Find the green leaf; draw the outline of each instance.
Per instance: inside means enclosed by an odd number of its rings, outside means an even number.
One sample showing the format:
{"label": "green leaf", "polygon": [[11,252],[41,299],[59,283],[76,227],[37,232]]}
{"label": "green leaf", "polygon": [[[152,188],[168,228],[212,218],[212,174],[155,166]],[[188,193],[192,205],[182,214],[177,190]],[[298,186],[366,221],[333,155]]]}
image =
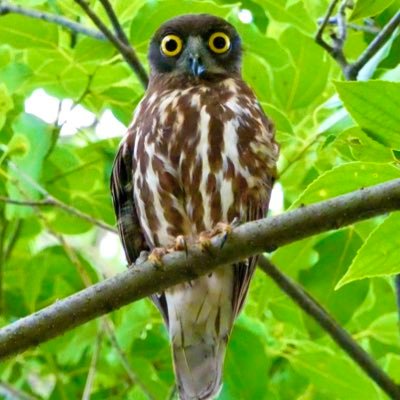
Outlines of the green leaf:
{"label": "green leaf", "polygon": [[[299,276],[299,280],[312,295],[329,310],[340,323],[345,324],[351,319],[353,314],[363,302],[368,292],[368,282],[359,282],[341,290],[335,293],[335,286],[339,278],[347,269],[362,244],[361,240],[353,228],[332,233],[323,239],[313,247],[319,253],[319,261],[311,268],[300,272]],[[308,324],[310,332],[317,335],[321,335],[321,329],[313,323]]]}
{"label": "green leaf", "polygon": [[236,28],[241,38],[243,48],[246,54],[253,53],[262,58],[270,65],[276,68],[282,67],[289,62],[288,54],[282,47],[277,40],[269,37],[263,34],[252,24],[244,24],[238,19],[237,14],[231,14],[229,20]]}
{"label": "green leaf", "polygon": [[266,355],[263,342],[257,335],[251,332],[244,327],[238,326],[234,330],[228,348],[225,365],[223,390],[220,397],[221,400],[236,399],[267,399],[266,393],[268,385],[268,381],[259,377],[254,371],[268,371],[270,362]]}
{"label": "green leaf", "polygon": [[[38,181],[41,175],[43,161],[51,145],[52,139],[52,133],[50,127],[38,118],[28,114],[21,114],[13,124],[14,135],[8,146],[23,149],[10,157],[16,166],[17,170],[10,168],[9,172],[11,177],[18,183],[16,185],[11,179],[7,183],[7,190],[10,197],[18,200],[35,200],[39,198],[39,193],[36,186],[30,181]],[[6,208],[6,215],[7,219],[20,218],[25,217],[31,213],[31,208],[8,204]]]}
{"label": "green leaf", "polygon": [[142,386],[145,390],[152,398],[159,399],[165,399],[169,391],[168,387],[160,378],[154,366],[149,362],[148,358],[134,357],[131,360],[131,365]]}
{"label": "green leaf", "polygon": [[321,392],[338,399],[367,400],[380,400],[381,398],[379,391],[372,381],[353,361],[342,355],[342,353],[307,341],[301,341],[297,343],[295,352],[284,354],[299,374],[303,375],[309,378],[312,384],[316,386]]}
{"label": "green leaf", "polygon": [[292,205],[291,208],[297,207],[301,204],[308,204],[328,199],[334,197],[359,189],[392,180],[400,177],[400,170],[388,164],[383,164],[359,162],[352,162],[346,164],[340,165],[324,173],[317,178],[309,185]]}
{"label": "green leaf", "polygon": [[354,127],[343,131],[337,136],[333,145],[343,154],[345,154],[349,151],[354,159],[358,161],[365,161],[367,162],[372,160],[375,162],[391,162],[395,161],[392,151],[370,137],[358,127]]}
{"label": "green leaf", "polygon": [[0,43],[6,43],[18,49],[26,49],[27,47],[36,48],[56,48],[58,44],[58,30],[56,25],[19,15],[12,14],[1,17],[0,32]]}
{"label": "green leaf", "polygon": [[398,315],[397,311],[389,314],[383,315],[376,319],[370,326],[367,330],[368,334],[373,337],[377,340],[381,342],[389,345],[400,346],[400,333],[398,328],[399,326]]}
{"label": "green leaf", "polygon": [[13,101],[9,94],[6,86],[2,83],[0,83],[0,130],[2,129],[6,120],[6,116],[9,110],[10,111],[14,106]]}
{"label": "green leaf", "polygon": [[[322,56],[322,52],[321,48],[317,47],[312,39],[301,33],[293,27],[288,27],[281,36],[280,42],[284,47],[290,49],[292,61],[282,68],[274,72],[274,88],[283,109],[288,111],[294,109],[305,107],[312,103],[324,89],[327,83],[327,77],[329,68],[329,64]],[[318,70],[318,79],[315,79],[315,71]],[[314,68],[308,68],[311,64]]]}
{"label": "green leaf", "polygon": [[316,23],[312,20],[307,12],[304,7],[303,2],[298,2],[288,7],[285,3],[285,1],[277,0],[254,0],[258,3],[265,8],[266,12],[274,19],[277,21],[287,23],[297,28],[304,34],[308,36],[312,36],[316,29]]}
{"label": "green leaf", "polygon": [[355,7],[350,17],[351,22],[352,21],[368,17],[374,16],[378,14],[387,8],[392,4],[394,0],[357,0]]}
{"label": "green leaf", "polygon": [[391,215],[380,225],[373,231],[358,252],[347,272],[338,283],[336,289],[348,283],[353,281],[372,277],[392,275],[400,272],[400,237],[398,233],[400,224],[400,213],[395,212]]}
{"label": "green leaf", "polygon": [[374,139],[385,145],[395,149],[400,149],[400,115],[399,111],[400,101],[400,83],[384,81],[369,81],[365,82],[335,82],[339,95],[348,111],[358,124]]}
{"label": "green leaf", "polygon": [[385,369],[385,370],[394,380],[399,386],[400,382],[400,355],[389,353],[386,358]]}

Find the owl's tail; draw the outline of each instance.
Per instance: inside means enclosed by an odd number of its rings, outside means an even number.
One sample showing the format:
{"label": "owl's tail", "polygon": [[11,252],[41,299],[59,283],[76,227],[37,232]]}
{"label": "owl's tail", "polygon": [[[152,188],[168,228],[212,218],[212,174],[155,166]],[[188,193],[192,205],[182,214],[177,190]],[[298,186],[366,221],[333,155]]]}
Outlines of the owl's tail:
{"label": "owl's tail", "polygon": [[226,339],[222,338],[216,338],[211,343],[201,342],[186,347],[176,344],[172,345],[175,372],[180,400],[210,400],[215,398],[218,394],[221,388],[222,373],[226,347]]}

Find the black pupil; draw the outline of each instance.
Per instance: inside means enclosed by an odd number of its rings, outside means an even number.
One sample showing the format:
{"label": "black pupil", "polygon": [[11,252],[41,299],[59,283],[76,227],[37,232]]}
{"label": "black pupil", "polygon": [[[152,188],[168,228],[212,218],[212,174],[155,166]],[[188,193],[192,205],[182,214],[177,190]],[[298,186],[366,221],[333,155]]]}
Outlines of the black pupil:
{"label": "black pupil", "polygon": [[223,49],[225,47],[226,43],[226,41],[224,37],[218,36],[213,41],[214,46],[218,49]]}
{"label": "black pupil", "polygon": [[166,42],[165,47],[169,52],[173,52],[177,49],[178,45],[177,41],[174,39],[170,39]]}

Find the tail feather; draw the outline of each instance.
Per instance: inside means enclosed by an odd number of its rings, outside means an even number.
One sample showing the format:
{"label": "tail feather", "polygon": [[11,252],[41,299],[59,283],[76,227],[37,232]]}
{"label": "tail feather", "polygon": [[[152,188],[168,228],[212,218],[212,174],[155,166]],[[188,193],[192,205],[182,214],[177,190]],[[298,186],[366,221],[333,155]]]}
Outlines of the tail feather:
{"label": "tail feather", "polygon": [[208,343],[202,342],[184,347],[180,345],[173,345],[172,352],[173,350],[174,365],[180,399],[183,400],[210,400],[215,398],[219,393],[221,389],[222,372],[226,347],[226,340],[218,337],[217,342]]}

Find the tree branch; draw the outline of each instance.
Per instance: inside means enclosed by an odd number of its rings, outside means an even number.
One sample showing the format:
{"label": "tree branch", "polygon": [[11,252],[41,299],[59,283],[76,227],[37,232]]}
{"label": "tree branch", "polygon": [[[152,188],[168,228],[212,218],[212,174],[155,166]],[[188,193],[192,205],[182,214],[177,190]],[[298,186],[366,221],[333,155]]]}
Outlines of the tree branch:
{"label": "tree branch", "polygon": [[115,34],[120,41],[125,44],[129,46],[130,46],[129,40],[126,35],[115,13],[109,0],[100,0],[100,1],[108,16],[113,27]]}
{"label": "tree branch", "polygon": [[347,30],[345,11],[347,7],[348,0],[343,0],[340,6],[335,20],[338,27],[338,34],[334,33],[330,34],[333,45],[328,44],[324,39],[323,35],[328,25],[332,18],[332,15],[339,0],[332,0],[315,36],[316,43],[323,47],[340,66],[346,80],[356,80],[359,72],[367,63],[387,41],[393,33],[396,28],[400,23],[400,11],[398,11],[382,30],[378,34],[354,63],[349,63],[343,51]]}
{"label": "tree branch", "polygon": [[110,232],[117,233],[117,230],[113,227],[83,212],[60,201],[49,194],[47,194],[47,197],[41,200],[21,200],[9,198],[5,196],[0,196],[0,202],[22,206],[38,207],[51,206],[57,207],[63,210],[69,214],[84,220],[92,224]]}
{"label": "tree branch", "polygon": [[145,89],[148,84],[148,77],[146,72],[136,53],[131,46],[123,42],[111,32],[94,12],[90,7],[88,3],[84,0],[74,0],[85,12],[97,27],[106,37],[114,46],[120,53],[138,77]]}
{"label": "tree branch", "polygon": [[392,379],[387,375],[383,371],[361,346],[352,338],[350,334],[339,325],[317,301],[299,285],[293,281],[282,272],[265,257],[261,256],[258,263],[260,267],[279,287],[283,291],[301,308],[317,322],[331,337],[379,386],[383,390],[393,399],[400,399],[400,389]]}
{"label": "tree branch", "polygon": [[365,50],[355,62],[348,67],[348,74],[350,80],[355,80],[359,72],[367,63],[387,41],[393,33],[396,28],[400,25],[400,11],[398,11],[382,30],[373,40]]}
{"label": "tree branch", "polygon": [[272,251],[278,247],[330,229],[335,229],[381,214],[400,209],[400,178],[386,183],[363,189],[326,201],[297,209],[275,217],[247,223],[235,228],[222,248],[223,237],[213,238],[209,251],[203,251],[199,245],[189,247],[187,255],[183,252],[176,252],[166,255],[163,259],[163,267],[158,267],[147,261],[141,263],[114,277],[94,285],[29,316],[22,319],[0,330],[0,360],[23,351],[61,334],[68,330],[130,303],[184,281],[194,279],[211,271],[218,266],[230,264],[265,251]]}
{"label": "tree branch", "polygon": [[106,40],[106,38],[101,32],[87,28],[83,25],[69,19],[61,16],[32,9],[22,7],[18,5],[14,5],[4,1],[0,1],[0,15],[4,15],[13,13],[18,14],[32,18],[41,20],[59,25],[71,31],[91,37],[95,39],[102,40]]}

